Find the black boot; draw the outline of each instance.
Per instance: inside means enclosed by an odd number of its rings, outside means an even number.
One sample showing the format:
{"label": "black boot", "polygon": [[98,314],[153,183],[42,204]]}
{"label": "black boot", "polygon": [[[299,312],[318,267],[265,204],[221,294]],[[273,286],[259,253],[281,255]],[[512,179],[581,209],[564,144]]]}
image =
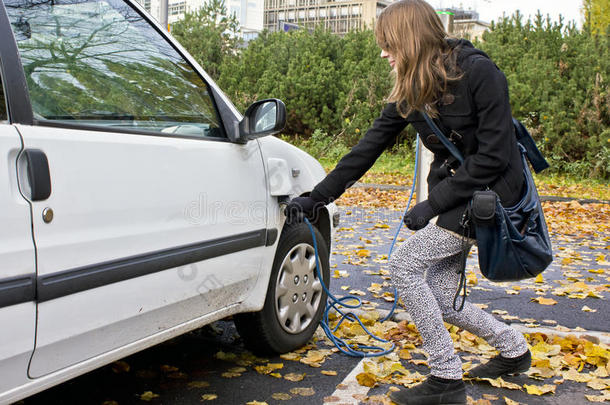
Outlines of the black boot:
{"label": "black boot", "polygon": [[391,392],[389,396],[392,401],[400,405],[457,405],[466,404],[466,394],[464,380],[448,380],[433,376],[429,376],[427,380],[420,384],[408,389],[402,389],[399,391]]}
{"label": "black boot", "polygon": [[495,379],[507,375],[516,374],[527,371],[531,365],[531,353],[528,348],[527,352],[522,355],[515,358],[506,358],[500,355],[493,358],[484,364],[481,364],[468,371],[468,376],[474,378],[488,378]]}

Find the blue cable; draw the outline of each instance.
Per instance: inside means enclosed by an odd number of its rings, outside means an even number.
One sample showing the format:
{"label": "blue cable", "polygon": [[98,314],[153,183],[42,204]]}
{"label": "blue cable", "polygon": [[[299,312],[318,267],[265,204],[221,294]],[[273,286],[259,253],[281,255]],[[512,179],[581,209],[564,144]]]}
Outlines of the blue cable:
{"label": "blue cable", "polygon": [[[378,341],[386,343],[390,341],[378,337],[368,330],[359,318],[351,312],[345,313],[335,305],[338,304],[351,309],[358,308],[363,304],[359,297],[351,296],[347,296],[340,298],[336,298],[328,289],[323,280],[320,268],[317,245],[313,227],[307,218],[303,218],[311,233],[314,247],[316,266],[316,273],[321,284],[328,297],[323,316],[320,324],[326,335],[337,348],[345,354],[355,357],[373,357],[380,356],[391,353],[395,349],[395,345],[392,341],[390,349],[385,349],[379,346],[350,344],[343,339],[334,335],[334,333],[341,325],[345,319],[358,322],[367,334]],[[331,308],[341,314],[341,317],[334,329],[330,327],[329,318],[329,312]],[[356,299],[357,304],[349,304],[344,301]],[[371,352],[363,350],[371,350]]]}
{"label": "blue cable", "polygon": [[[392,252],[396,242],[397,238],[404,223],[402,220],[408,211],[410,207],[414,193],[416,185],[417,175],[417,169],[419,162],[419,134],[417,134],[416,139],[415,152],[416,150],[414,172],[412,186],[409,197],[408,203],[400,221],[388,253],[388,260],[390,259]],[[396,309],[399,298],[398,297],[397,290],[394,286],[394,300],[392,308],[388,315],[380,321],[383,322],[392,317]]]}
{"label": "blue cable", "polygon": [[[388,350],[380,346],[351,344],[333,334],[340,326],[347,319],[353,322],[358,322],[365,332],[374,339],[387,344],[389,341],[376,336],[366,328],[360,318],[351,312],[343,312],[336,305],[340,305],[346,308],[354,309],[362,306],[362,302],[360,298],[352,295],[338,298],[331,294],[324,282],[320,269],[317,243],[313,227],[308,219],[304,217],[304,221],[307,225],[311,233],[314,247],[316,267],[316,273],[321,284],[328,297],[328,298],[320,325],[331,342],[336,346],[338,350],[347,355],[354,357],[375,357],[385,355],[391,353],[395,348],[395,344],[391,342],[391,346]],[[411,203],[415,188],[417,172],[417,167],[419,160],[419,134],[416,139],[415,173],[413,178],[413,182],[405,214],[408,210]],[[340,320],[334,328],[330,328],[329,317],[329,312],[332,308],[341,315]],[[398,296],[396,288],[394,288],[394,301],[393,306],[388,315],[381,320],[381,323],[392,317],[397,305],[398,300]],[[390,258],[394,246],[399,233],[402,227],[403,221],[399,225],[390,248],[388,259]],[[356,300],[357,304],[346,304],[346,300]]]}

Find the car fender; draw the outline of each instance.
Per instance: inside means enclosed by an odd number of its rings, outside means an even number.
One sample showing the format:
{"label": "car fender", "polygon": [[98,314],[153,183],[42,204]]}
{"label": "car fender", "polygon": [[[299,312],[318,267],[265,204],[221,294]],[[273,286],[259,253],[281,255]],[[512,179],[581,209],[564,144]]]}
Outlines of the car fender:
{"label": "car fender", "polygon": [[[268,247],[270,251],[263,261],[260,275],[257,284],[250,295],[242,304],[241,312],[259,311],[263,307],[277,245],[285,223],[285,217],[283,211],[283,204],[298,196],[306,195],[326,176],[326,172],[318,161],[310,155],[289,143],[272,136],[268,136],[258,139],[266,175],[267,187],[269,191],[269,201],[267,205],[267,228],[277,230],[276,237]],[[318,227],[328,244],[329,250],[338,221],[338,211],[335,204],[331,203],[326,206],[325,214],[314,225]]]}

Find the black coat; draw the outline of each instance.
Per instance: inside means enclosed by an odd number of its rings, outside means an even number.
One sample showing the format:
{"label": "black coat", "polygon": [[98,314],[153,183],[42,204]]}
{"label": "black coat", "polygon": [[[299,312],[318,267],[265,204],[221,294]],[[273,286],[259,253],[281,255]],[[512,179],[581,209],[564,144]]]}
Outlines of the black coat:
{"label": "black coat", "polygon": [[[349,187],[368,171],[383,151],[392,144],[407,124],[413,125],[419,134],[425,146],[435,154],[428,178],[429,203],[436,214],[440,214],[436,225],[457,232],[462,232],[460,220],[474,191],[484,189],[488,186],[497,193],[505,207],[518,202],[523,184],[523,169],[512,122],[507,82],[504,75],[485,53],[475,48],[467,40],[451,41],[451,46],[458,46],[457,64],[463,72],[463,77],[452,85],[438,107],[442,126],[448,131],[455,130],[461,137],[452,139],[465,158],[464,164],[458,167],[454,159],[433,133],[419,112],[412,113],[405,119],[398,114],[395,103],[388,103],[380,115],[355,147],[339,161],[334,170],[314,188],[310,197],[327,203],[336,199]],[[447,165],[455,167],[455,174],[451,175]]]}

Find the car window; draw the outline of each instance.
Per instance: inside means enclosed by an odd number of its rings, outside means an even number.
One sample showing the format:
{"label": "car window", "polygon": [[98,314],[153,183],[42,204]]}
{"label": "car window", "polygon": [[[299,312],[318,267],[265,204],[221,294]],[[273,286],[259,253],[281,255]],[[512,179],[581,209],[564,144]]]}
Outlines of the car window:
{"label": "car window", "polygon": [[2,77],[1,72],[0,74],[0,121],[7,121],[7,112],[6,105],[3,88]]}
{"label": "car window", "polygon": [[120,0],[3,0],[15,35],[27,81],[34,115],[36,119],[118,128],[160,132],[192,136],[222,136],[218,116],[206,84],[196,72],[156,30],[136,11],[128,4]]}

